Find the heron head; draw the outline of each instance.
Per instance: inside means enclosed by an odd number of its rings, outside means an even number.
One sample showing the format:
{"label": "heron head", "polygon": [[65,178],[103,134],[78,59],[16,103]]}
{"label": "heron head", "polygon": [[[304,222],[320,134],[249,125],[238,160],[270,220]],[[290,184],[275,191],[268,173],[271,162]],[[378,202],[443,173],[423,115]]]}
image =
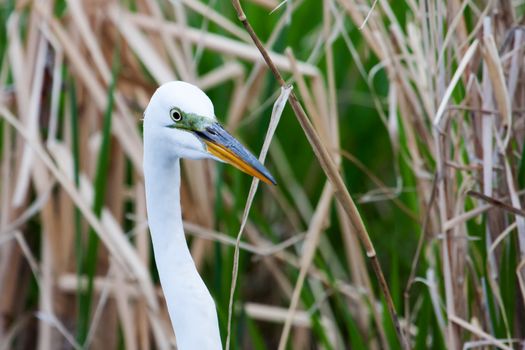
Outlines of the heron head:
{"label": "heron head", "polygon": [[276,184],[275,180],[266,168],[236,139],[223,128],[216,120],[212,102],[204,92],[194,85],[180,81],[174,81],[163,84],[156,90],[149,103],[144,114],[144,135],[145,143],[150,142],[154,139],[156,144],[162,145],[162,151],[172,157],[194,159],[210,158],[228,163],[233,165],[242,171],[259,179],[269,184]]}

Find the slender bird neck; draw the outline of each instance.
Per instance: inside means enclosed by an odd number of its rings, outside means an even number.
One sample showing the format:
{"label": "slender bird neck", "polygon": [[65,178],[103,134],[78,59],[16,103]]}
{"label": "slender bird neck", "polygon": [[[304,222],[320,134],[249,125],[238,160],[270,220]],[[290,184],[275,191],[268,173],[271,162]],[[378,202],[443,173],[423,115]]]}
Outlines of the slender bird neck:
{"label": "slender bird neck", "polygon": [[172,258],[179,260],[184,259],[193,263],[184,235],[181,211],[180,198],[180,162],[178,158],[166,159],[157,159],[149,160],[145,155],[145,179],[148,220],[155,252],[156,255],[167,250],[177,250],[177,255]]}
{"label": "slender bird neck", "polygon": [[222,347],[215,304],[196,268],[185,239],[182,222],[180,199],[180,162],[178,158],[164,158],[165,152],[161,152],[148,142],[145,137],[144,169],[148,218],[156,263],[159,275],[177,342],[177,349],[182,350],[200,349],[205,350],[216,350]]}

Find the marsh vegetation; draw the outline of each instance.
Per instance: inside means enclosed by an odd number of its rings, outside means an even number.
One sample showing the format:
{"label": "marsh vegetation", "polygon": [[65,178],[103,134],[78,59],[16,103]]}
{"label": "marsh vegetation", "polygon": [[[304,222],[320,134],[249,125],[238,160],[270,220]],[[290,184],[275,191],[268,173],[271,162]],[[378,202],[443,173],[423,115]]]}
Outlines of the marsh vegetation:
{"label": "marsh vegetation", "polygon": [[[214,103],[218,120],[257,155],[266,141],[270,143],[265,163],[279,186],[259,185],[252,202],[249,196],[251,178],[229,166],[206,161],[183,161],[181,197],[185,229],[197,267],[216,301],[223,342],[227,337],[233,268],[239,269],[232,306],[231,348],[264,349],[401,349],[522,348],[525,340],[525,161],[524,6],[522,1],[424,0],[391,1],[347,0],[243,0],[246,19],[269,52],[271,62],[294,91],[282,113],[271,111],[282,89],[229,1],[169,0],[77,1],[5,1],[0,4],[0,239],[0,349],[165,349],[175,343],[152,255],[146,215],[142,161],[142,113],[158,84],[178,79],[194,83],[206,91]],[[241,231],[238,264],[234,263],[236,239]],[[266,134],[271,121],[277,123],[275,134]]]}

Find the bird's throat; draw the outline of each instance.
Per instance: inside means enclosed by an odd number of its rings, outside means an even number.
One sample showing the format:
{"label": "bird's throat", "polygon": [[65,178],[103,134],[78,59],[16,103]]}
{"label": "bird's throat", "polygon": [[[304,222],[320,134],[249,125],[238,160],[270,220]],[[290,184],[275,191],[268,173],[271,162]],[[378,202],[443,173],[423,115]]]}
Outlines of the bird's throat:
{"label": "bird's throat", "polygon": [[[196,268],[192,258],[184,235],[180,201],[180,163],[179,159],[164,160],[155,158],[156,152],[150,152],[145,148],[144,169],[148,218],[156,263],[160,279],[177,341],[177,345],[180,350],[191,349],[222,349],[215,304]],[[208,336],[203,337],[202,332]]]}
{"label": "bird's throat", "polygon": [[175,249],[178,256],[191,259],[184,235],[182,223],[181,207],[180,202],[180,163],[179,159],[173,159],[170,161],[156,160],[154,159],[150,161],[145,156],[145,166],[144,170],[145,174],[146,200],[148,216],[148,222],[150,229],[155,253],[164,251],[166,249]]}

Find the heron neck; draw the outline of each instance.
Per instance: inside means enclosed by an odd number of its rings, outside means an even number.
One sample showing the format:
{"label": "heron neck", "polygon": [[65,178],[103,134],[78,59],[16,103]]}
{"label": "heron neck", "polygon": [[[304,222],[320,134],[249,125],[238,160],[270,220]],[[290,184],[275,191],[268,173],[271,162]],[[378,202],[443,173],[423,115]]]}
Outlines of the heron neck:
{"label": "heron neck", "polygon": [[145,156],[145,176],[146,198],[148,217],[148,223],[150,228],[155,255],[165,252],[167,250],[175,250],[176,254],[172,259],[182,260],[181,263],[193,263],[184,235],[181,211],[180,198],[180,163],[178,158],[164,161],[160,160],[155,160],[153,164],[147,164],[148,160]]}
{"label": "heron neck", "polygon": [[159,152],[149,152],[146,147],[144,157],[144,169],[148,218],[156,263],[162,287],[165,297],[170,317],[176,336],[178,349],[182,350],[191,349],[222,349],[215,304],[196,268],[188,247],[184,234],[182,222],[180,199],[180,162],[178,158],[166,159],[157,159]]}

